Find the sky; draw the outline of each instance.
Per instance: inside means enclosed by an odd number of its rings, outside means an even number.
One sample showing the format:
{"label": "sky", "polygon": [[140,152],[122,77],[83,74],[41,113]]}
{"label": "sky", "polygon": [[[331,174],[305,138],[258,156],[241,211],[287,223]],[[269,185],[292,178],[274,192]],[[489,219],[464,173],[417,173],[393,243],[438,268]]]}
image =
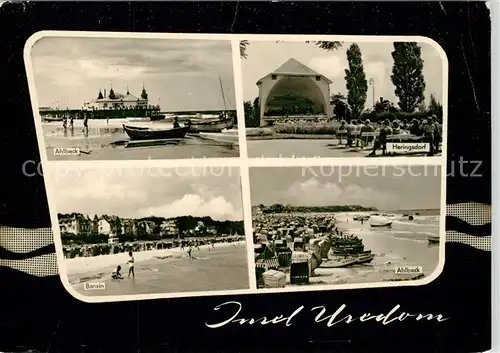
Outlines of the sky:
{"label": "sky", "polygon": [[220,75],[223,85],[227,109],[235,109],[235,100],[231,41],[226,40],[158,39],[146,39],[46,37],[36,42],[32,48],[31,55],[39,105],[44,107],[81,108],[85,102],[97,98],[99,88],[108,90],[112,87],[115,92],[125,94],[128,86],[131,94],[139,98],[143,82],[149,94],[149,104],[160,104],[163,111],[212,110],[224,110],[224,103],[219,79]]}
{"label": "sky", "polygon": [[409,166],[394,167],[386,166],[380,167],[368,166],[346,166],[344,167],[296,167],[250,168],[251,201],[253,205],[270,205],[276,203],[298,206],[358,205],[369,207],[374,207],[381,210],[440,209],[441,176],[439,166]]}
{"label": "sky", "polygon": [[[333,81],[330,87],[330,94],[340,93],[346,95],[347,93],[344,76],[347,65],[346,51],[352,43],[344,42],[341,48],[330,52],[319,48],[312,43],[296,42],[252,41],[247,48],[247,59],[242,59],[243,93],[245,101],[253,101],[258,95],[257,81],[268,74],[274,71],[291,58],[295,59]],[[393,42],[379,43],[357,42],[361,50],[365,73],[368,79],[373,77],[375,89],[375,101],[382,97],[396,104],[398,100],[394,93],[394,87],[390,79],[393,62],[391,54],[393,47]],[[442,77],[443,73],[443,63],[438,51],[428,44],[421,43],[422,58],[424,62],[423,74],[426,84],[425,97],[428,104],[430,95],[434,94],[439,101],[443,101]],[[369,85],[365,108],[373,107],[372,98],[373,90]]]}
{"label": "sky", "polygon": [[137,218],[155,216],[168,218],[188,215],[200,217],[209,216],[216,220],[224,220],[243,221],[243,216],[240,177],[238,168],[230,167],[175,167],[162,169],[150,167],[139,168],[73,169],[64,169],[56,166],[52,168],[51,180],[55,188],[56,208],[58,213],[69,213],[76,212],[89,215],[114,215],[124,218]]}

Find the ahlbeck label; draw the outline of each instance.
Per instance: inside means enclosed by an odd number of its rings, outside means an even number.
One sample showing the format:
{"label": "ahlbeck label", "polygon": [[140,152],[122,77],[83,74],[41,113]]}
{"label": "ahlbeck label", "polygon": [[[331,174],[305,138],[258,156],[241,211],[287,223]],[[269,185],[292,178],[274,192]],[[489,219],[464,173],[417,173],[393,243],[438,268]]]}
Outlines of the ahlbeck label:
{"label": "ahlbeck label", "polygon": [[55,156],[56,155],[80,155],[80,148],[54,148],[53,152]]}
{"label": "ahlbeck label", "polygon": [[419,274],[423,273],[423,267],[421,266],[400,266],[395,269],[395,273],[398,274]]}

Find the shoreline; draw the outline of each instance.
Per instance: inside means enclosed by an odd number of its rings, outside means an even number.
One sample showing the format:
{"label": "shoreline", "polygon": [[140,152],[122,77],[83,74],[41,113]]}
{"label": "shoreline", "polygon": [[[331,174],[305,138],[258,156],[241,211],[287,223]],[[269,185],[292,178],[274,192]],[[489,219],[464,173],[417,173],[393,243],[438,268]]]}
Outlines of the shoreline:
{"label": "shoreline", "polygon": [[[66,275],[71,276],[85,274],[96,271],[101,272],[109,268],[114,269],[118,264],[125,268],[128,257],[128,252],[123,252],[121,253],[95,256],[93,257],[64,258],[64,265],[66,268]],[[156,250],[151,250],[135,252],[133,254],[136,265],[142,262],[151,260],[158,257],[167,258],[173,258],[177,255],[181,256],[186,251],[182,251],[180,247]],[[239,241],[231,243],[221,243],[215,244],[216,248],[225,247],[236,245],[244,245],[247,241]],[[201,245],[199,249],[206,249],[212,246],[210,245]]]}

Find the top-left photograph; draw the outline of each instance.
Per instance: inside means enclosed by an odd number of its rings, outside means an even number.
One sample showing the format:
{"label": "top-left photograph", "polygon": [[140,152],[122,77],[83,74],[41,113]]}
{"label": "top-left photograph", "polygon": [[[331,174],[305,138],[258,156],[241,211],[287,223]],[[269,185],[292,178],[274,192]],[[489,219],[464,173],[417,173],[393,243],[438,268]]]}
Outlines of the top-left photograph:
{"label": "top-left photograph", "polygon": [[236,110],[232,47],[231,40],[208,38],[192,38],[127,37],[122,36],[90,34],[86,36],[53,34],[41,37],[30,44],[29,39],[25,52],[25,59],[40,146],[45,148],[47,160],[129,160],[215,158],[239,157],[238,120]]}

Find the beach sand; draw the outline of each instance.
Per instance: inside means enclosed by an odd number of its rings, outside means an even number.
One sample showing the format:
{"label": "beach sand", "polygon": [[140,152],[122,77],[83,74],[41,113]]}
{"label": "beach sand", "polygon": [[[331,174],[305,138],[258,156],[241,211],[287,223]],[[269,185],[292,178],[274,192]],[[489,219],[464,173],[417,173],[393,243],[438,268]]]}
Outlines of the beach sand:
{"label": "beach sand", "polygon": [[[43,122],[43,128],[48,159],[53,160],[114,160],[171,159],[239,157],[239,149],[237,144],[228,143],[233,140],[223,136],[218,140],[214,139],[216,134],[212,134],[209,138],[202,136],[189,135],[180,140],[154,142],[154,144],[134,143],[126,146],[125,142],[130,140],[123,130],[122,124],[137,126],[149,126],[157,128],[172,128],[172,124],[160,121],[156,122],[128,122],[124,119],[110,119],[108,124],[103,120],[89,120],[89,128],[88,137],[82,133],[83,124],[82,120],[75,120],[73,129],[67,128],[66,132],[62,127],[62,122]],[[84,152],[77,156],[66,156],[54,155],[54,148],[79,148]]]}
{"label": "beach sand", "polygon": [[[135,263],[135,279],[127,278],[128,268],[125,263],[128,259],[127,253],[72,259],[65,260],[67,268],[68,278],[74,289],[83,295],[88,296],[146,294],[241,289],[249,289],[247,254],[245,242],[216,244],[214,249],[207,245],[200,247],[200,251],[194,249],[193,253],[194,259],[189,259],[187,253],[177,248],[168,250],[148,251],[134,253]],[[106,288],[102,290],[89,291],[84,289],[84,283],[105,283]],[[109,275],[118,265],[122,265],[123,280],[112,280]]]}

